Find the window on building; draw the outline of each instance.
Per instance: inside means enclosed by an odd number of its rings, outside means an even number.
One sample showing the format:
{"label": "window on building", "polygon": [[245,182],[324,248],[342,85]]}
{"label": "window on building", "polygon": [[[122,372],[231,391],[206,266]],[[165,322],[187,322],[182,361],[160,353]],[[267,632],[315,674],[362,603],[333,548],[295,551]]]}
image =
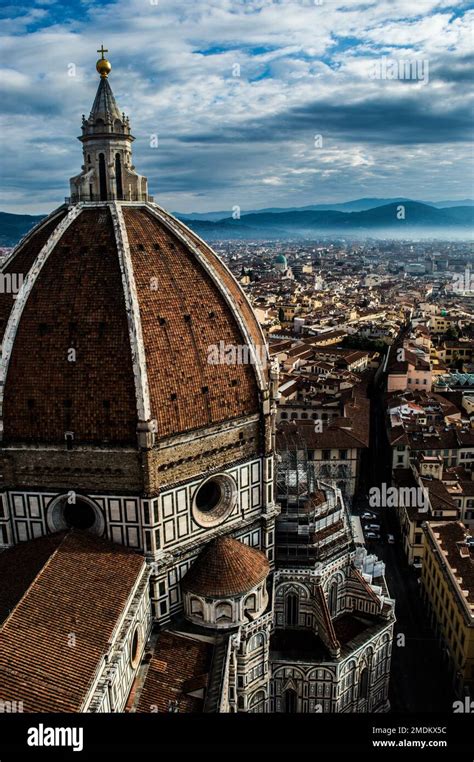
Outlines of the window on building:
{"label": "window on building", "polygon": [[360,675],[359,682],[359,699],[363,699],[368,697],[369,680],[369,676],[367,666],[362,671]]}
{"label": "window on building", "polygon": [[201,618],[203,618],[203,607],[202,603],[199,599],[195,598],[191,598],[191,614],[196,617]]}
{"label": "window on building", "polygon": [[329,608],[331,616],[335,616],[337,612],[338,596],[338,583],[336,580],[330,585],[329,598]]}
{"label": "window on building", "polygon": [[100,201],[107,201],[107,186],[106,175],[105,158],[103,153],[99,153],[99,181]]}
{"label": "window on building", "polygon": [[297,626],[299,619],[299,602],[298,597],[295,593],[291,593],[287,595],[285,602],[285,618],[287,626]]}
{"label": "window on building", "polygon": [[216,606],[216,622],[232,621],[232,608],[231,604],[227,603],[221,603]]}
{"label": "window on building", "polygon": [[256,596],[255,594],[250,594],[246,599],[244,605],[245,612],[250,614],[255,613],[257,607]]}
{"label": "window on building", "polygon": [[284,701],[285,713],[297,713],[297,696],[296,691],[290,688],[285,691],[284,696]]}

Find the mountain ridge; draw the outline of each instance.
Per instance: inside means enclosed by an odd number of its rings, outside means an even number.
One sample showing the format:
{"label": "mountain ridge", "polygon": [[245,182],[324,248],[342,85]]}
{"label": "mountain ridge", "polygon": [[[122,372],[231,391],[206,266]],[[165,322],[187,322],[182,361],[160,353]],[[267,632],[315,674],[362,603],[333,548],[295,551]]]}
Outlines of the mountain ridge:
{"label": "mountain ridge", "polygon": [[[227,213],[227,217],[217,220],[191,219],[183,215],[176,215],[197,233],[212,240],[220,238],[250,239],[295,237],[300,238],[331,235],[352,234],[359,236],[372,233],[386,236],[402,237],[421,233],[425,236],[443,231],[443,235],[466,233],[474,228],[474,205],[469,204],[456,206],[441,207],[400,198],[387,204],[381,204],[362,210],[321,209],[312,207],[281,209],[277,211],[262,210],[240,214],[240,219],[235,219]],[[22,215],[0,212],[0,246],[14,246],[36,224],[46,215]],[[357,203],[362,205],[371,199],[358,199]],[[357,202],[345,202],[349,206]]]}

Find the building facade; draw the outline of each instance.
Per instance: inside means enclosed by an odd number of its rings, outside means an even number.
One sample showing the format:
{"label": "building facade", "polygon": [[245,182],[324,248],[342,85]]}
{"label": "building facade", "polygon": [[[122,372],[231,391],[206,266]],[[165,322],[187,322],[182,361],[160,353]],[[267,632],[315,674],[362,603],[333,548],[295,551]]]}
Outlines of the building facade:
{"label": "building facade", "polygon": [[421,579],[423,596],[432,625],[448,665],[454,690],[458,699],[472,698],[474,691],[474,580],[473,576],[474,540],[462,522],[436,523],[424,523],[425,553]]}

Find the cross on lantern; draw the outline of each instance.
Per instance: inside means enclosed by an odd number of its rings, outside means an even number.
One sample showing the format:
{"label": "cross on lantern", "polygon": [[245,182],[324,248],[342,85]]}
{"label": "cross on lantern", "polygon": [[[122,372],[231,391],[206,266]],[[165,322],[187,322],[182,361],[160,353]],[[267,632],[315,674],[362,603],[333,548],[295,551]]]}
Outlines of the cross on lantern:
{"label": "cross on lantern", "polygon": [[101,47],[102,48],[96,51],[96,52],[100,53],[102,57],[103,60],[104,58],[104,53],[109,51],[107,50],[109,49],[104,49],[102,43]]}

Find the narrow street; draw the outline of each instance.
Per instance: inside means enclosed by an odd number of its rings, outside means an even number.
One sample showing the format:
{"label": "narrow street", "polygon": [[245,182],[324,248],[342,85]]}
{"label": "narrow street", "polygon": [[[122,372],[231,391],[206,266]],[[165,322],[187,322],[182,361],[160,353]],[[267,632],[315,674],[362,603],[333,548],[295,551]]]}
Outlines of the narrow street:
{"label": "narrow street", "polygon": [[[373,552],[386,563],[386,579],[391,596],[396,600],[396,623],[392,657],[390,699],[393,712],[434,712],[451,711],[453,697],[450,683],[439,646],[429,624],[419,590],[420,586],[415,571],[409,567],[402,549],[397,518],[394,509],[386,508],[379,509],[369,508],[367,496],[370,487],[391,484],[391,453],[387,443],[384,422],[382,394],[376,389],[371,393],[371,445],[361,482],[361,493],[355,503],[354,513],[360,514],[369,509],[378,513],[377,522],[381,524],[381,539],[367,543],[368,550]],[[395,535],[395,545],[387,544],[387,532]]]}

